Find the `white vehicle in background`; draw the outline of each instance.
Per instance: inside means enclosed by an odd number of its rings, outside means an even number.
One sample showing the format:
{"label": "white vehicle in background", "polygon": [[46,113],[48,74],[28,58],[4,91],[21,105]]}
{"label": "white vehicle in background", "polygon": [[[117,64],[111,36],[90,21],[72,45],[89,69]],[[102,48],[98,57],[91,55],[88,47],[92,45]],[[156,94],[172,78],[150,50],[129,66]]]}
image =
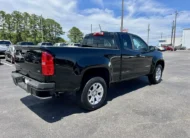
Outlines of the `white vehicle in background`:
{"label": "white vehicle in background", "polygon": [[12,45],[11,41],[7,40],[0,40],[0,63],[2,58],[3,60],[5,57],[5,51],[10,47],[8,46]]}
{"label": "white vehicle in background", "polygon": [[160,46],[156,46],[156,49],[159,51],[166,51],[166,49],[164,47]]}
{"label": "white vehicle in background", "polygon": [[52,46],[54,45],[50,42],[42,42],[37,44],[39,46]]}
{"label": "white vehicle in background", "polygon": [[54,46],[60,47],[64,47],[69,46],[65,43],[55,43]]}
{"label": "white vehicle in background", "polygon": [[72,43],[67,46],[71,47],[78,47],[82,44],[78,43]]}
{"label": "white vehicle in background", "polygon": [[12,45],[11,41],[7,40],[0,40],[0,46],[4,46],[8,47],[8,46]]}
{"label": "white vehicle in background", "polygon": [[6,50],[5,55],[5,60],[8,61],[10,61],[13,65],[15,61],[15,55],[16,53],[14,45],[10,45],[12,46],[8,46],[10,47]]}

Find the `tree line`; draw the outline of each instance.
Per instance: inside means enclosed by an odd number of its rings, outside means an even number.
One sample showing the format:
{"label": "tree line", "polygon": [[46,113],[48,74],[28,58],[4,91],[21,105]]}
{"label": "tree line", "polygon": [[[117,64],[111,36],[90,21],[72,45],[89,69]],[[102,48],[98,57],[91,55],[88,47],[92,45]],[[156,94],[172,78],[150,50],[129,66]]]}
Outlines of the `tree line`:
{"label": "tree line", "polygon": [[64,39],[60,36],[64,34],[61,25],[52,19],[46,19],[41,16],[39,16],[35,14],[30,14],[26,12],[22,13],[18,11],[14,11],[10,14],[3,11],[0,11],[0,40],[10,40],[11,42],[15,44],[15,43],[23,41],[31,41],[35,43],[36,44],[43,41],[45,42],[47,42],[45,41],[54,43],[59,42],[64,42]]}

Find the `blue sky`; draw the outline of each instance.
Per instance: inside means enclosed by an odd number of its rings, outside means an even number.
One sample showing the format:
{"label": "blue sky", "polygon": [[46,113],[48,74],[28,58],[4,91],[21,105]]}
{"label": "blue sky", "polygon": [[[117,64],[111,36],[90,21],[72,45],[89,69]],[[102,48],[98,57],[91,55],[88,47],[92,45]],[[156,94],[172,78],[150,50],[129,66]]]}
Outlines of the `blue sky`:
{"label": "blue sky", "polygon": [[[66,33],[63,37],[67,39],[67,33],[71,27],[75,26],[81,29],[84,34],[90,33],[90,29],[91,23],[93,26],[93,31],[99,31],[98,25],[101,24],[102,29],[108,31],[119,31],[120,28],[121,0],[0,0],[0,9],[10,13],[14,10],[18,10],[22,12],[26,12],[33,13],[40,15],[42,14],[45,18],[52,18],[58,22],[62,25],[63,29]],[[171,25],[174,18],[174,11],[178,10],[180,13],[178,17],[177,28],[177,36],[182,35],[182,30],[185,28],[190,28],[190,0],[181,0],[183,1],[175,0],[125,0],[125,5],[124,28],[128,29],[132,33],[139,34],[145,41],[147,37],[147,27],[150,23],[150,44],[157,44],[158,40],[161,36],[161,33],[163,33],[163,37],[169,37],[171,34]]]}

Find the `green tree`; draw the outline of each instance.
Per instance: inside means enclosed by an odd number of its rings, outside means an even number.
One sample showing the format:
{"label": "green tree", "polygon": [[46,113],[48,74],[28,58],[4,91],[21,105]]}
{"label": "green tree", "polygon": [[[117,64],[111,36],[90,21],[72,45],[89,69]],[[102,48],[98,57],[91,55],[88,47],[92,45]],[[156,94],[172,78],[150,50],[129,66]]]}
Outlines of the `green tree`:
{"label": "green tree", "polygon": [[39,36],[39,26],[38,26],[40,21],[40,17],[34,14],[32,14],[30,18],[30,22],[29,20],[30,24],[30,31],[32,39],[35,44],[39,41],[37,37]]}
{"label": "green tree", "polygon": [[15,37],[16,35],[16,42],[22,41],[23,40],[21,34],[21,33],[23,29],[23,17],[21,13],[22,12],[16,11],[15,10],[12,14],[14,25],[14,30],[16,33]]}
{"label": "green tree", "polygon": [[75,43],[79,43],[83,38],[83,34],[78,28],[74,27],[73,28],[69,30],[68,38],[69,38],[71,42]]}
{"label": "green tree", "polygon": [[56,38],[56,43],[62,43],[66,42],[63,38],[59,37]]}
{"label": "green tree", "polygon": [[[60,42],[64,42],[64,38],[63,40],[60,36],[64,34],[61,25],[52,19],[45,19],[41,16],[36,15],[34,14],[30,14],[26,12],[22,13],[18,11],[14,11],[10,14],[6,14],[4,11],[0,11],[0,39],[9,39],[14,43],[16,43],[22,41],[31,41],[37,44],[38,42],[45,41],[54,42],[52,43]],[[43,40],[42,38],[43,36]]]}
{"label": "green tree", "polygon": [[[58,40],[64,41],[62,40],[65,40],[61,38],[61,40],[59,36],[64,34],[64,31],[63,33],[61,25],[56,22],[54,22],[54,39],[56,43],[57,41]],[[59,39],[57,39],[57,38],[58,38]]]}
{"label": "green tree", "polygon": [[45,41],[52,42],[53,40],[53,26],[54,20],[50,19],[46,19],[45,22],[45,35],[44,33],[45,37]]}
{"label": "green tree", "polygon": [[54,21],[55,20],[50,19],[46,19],[45,22],[45,30],[46,34],[45,32],[46,40],[47,41],[55,43],[57,42],[57,39],[55,38],[59,37],[59,36],[64,34],[64,31],[63,33],[61,25]]}
{"label": "green tree", "polygon": [[12,41],[14,28],[13,18],[12,18],[11,14],[6,14],[5,20],[6,28],[6,39],[8,39]]}
{"label": "green tree", "polygon": [[23,16],[23,20],[22,25],[23,23],[22,28],[23,26],[22,30],[22,34],[21,32],[22,38],[23,41],[28,41],[30,37],[30,25],[29,27],[30,23],[30,14],[29,14],[26,12],[25,12],[21,15]]}
{"label": "green tree", "polygon": [[6,13],[4,11],[0,11],[0,38],[2,39],[6,39],[5,35],[6,27],[5,29],[6,25],[5,23]]}

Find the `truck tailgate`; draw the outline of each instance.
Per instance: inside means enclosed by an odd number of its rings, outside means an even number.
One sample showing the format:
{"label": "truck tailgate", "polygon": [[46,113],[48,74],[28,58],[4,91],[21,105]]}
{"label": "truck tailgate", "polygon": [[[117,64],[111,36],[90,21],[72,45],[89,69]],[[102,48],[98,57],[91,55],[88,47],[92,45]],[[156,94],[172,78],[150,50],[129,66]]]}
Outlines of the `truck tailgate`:
{"label": "truck tailgate", "polygon": [[46,81],[46,77],[41,73],[41,57],[42,51],[41,47],[33,46],[28,47],[26,46],[15,46],[16,51],[15,56],[15,63],[16,71],[23,75],[28,76],[26,77],[32,78],[41,82],[45,82]]}

